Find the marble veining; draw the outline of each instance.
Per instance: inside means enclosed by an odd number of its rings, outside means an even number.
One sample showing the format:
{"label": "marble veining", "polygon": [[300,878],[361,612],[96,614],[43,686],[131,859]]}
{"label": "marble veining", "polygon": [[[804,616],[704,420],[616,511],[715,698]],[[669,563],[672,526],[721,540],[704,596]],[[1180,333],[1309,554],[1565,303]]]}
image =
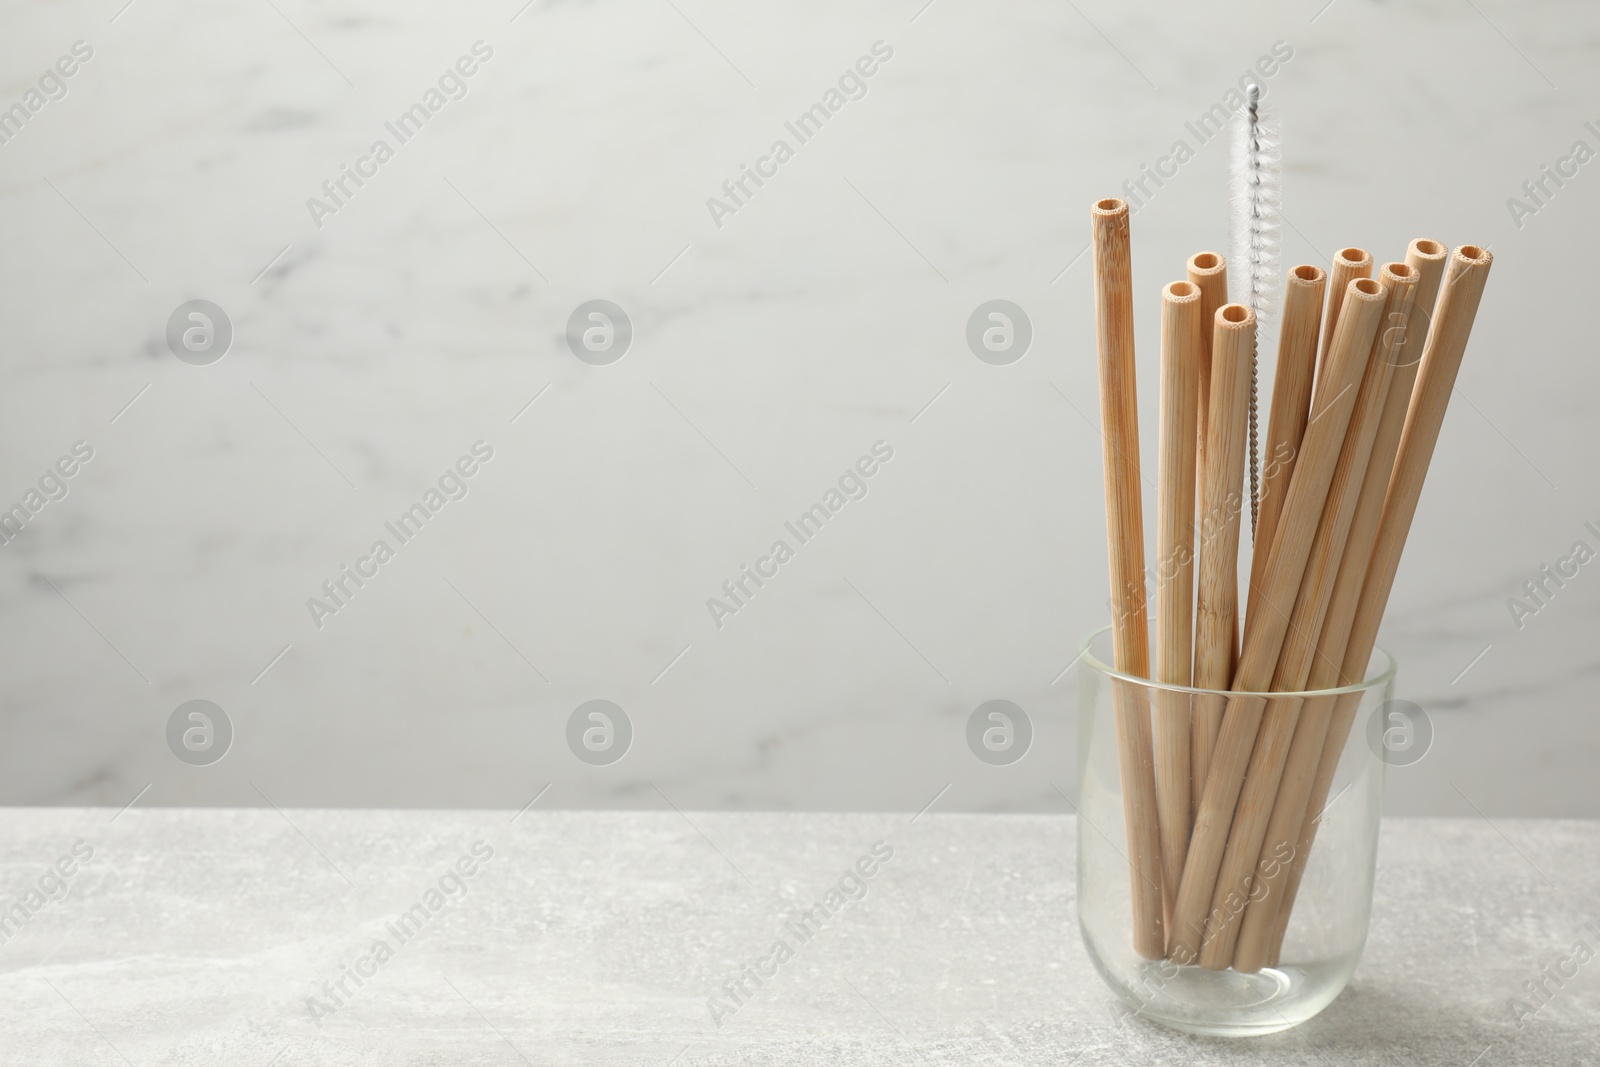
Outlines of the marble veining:
{"label": "marble veining", "polygon": [[[14,502],[80,440],[95,458],[0,551],[0,635],[9,654],[0,714],[0,801],[41,804],[519,807],[549,783],[549,806],[918,810],[937,794],[948,809],[1061,811],[1075,781],[1071,660],[1083,635],[1103,622],[1106,577],[1084,208],[1158,157],[1276,41],[1293,53],[1269,81],[1285,137],[1285,263],[1317,262],[1352,242],[1394,259],[1413,235],[1491,245],[1497,261],[1381,640],[1402,662],[1397,694],[1433,714],[1433,751],[1389,776],[1395,812],[1599,815],[1593,642],[1600,581],[1586,569],[1519,631],[1505,601],[1600,514],[1589,402],[1600,382],[1582,312],[1591,290],[1597,178],[1586,167],[1532,216],[1506,206],[1596,118],[1594,13],[1586,4],[1219,6],[890,3],[574,3],[130,5],[121,11],[30,0],[9,13],[0,51],[0,103],[17,100],[79,40],[94,54],[0,151],[0,503]],[[1226,247],[1225,150],[1201,144],[1135,223],[1144,458],[1154,457],[1156,293],[1195,249]],[[897,451],[868,493],[726,627],[714,626],[705,601],[876,440]],[[479,439],[497,453],[469,488],[319,629],[306,602]],[[879,42],[894,56],[734,214],[712,217],[706,203]],[[494,57],[327,216],[306,204],[481,40]],[[995,697],[1016,701],[1035,722],[1034,750],[1010,768],[981,765],[964,746],[966,715]],[[962,334],[971,310],[994,297],[1019,303],[1035,329],[1032,349],[1010,367],[980,363]],[[204,768],[176,760],[163,731],[176,706],[195,698],[223,707],[236,734],[226,759]],[[602,697],[631,716],[633,748],[610,766],[581,763],[565,741],[569,714]],[[192,367],[168,350],[167,317],[196,297],[224,308],[235,338],[220,362]],[[632,347],[610,366],[584,364],[567,347],[568,316],[594,298],[627,310]]]}

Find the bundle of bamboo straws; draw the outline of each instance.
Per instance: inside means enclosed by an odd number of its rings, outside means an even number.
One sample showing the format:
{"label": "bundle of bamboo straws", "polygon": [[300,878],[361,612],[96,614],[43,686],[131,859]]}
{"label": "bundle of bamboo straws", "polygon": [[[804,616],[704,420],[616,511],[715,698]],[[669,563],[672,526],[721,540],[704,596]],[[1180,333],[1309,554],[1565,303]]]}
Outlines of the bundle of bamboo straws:
{"label": "bundle of bamboo straws", "polygon": [[1373,279],[1373,257],[1357,247],[1340,251],[1329,272],[1304,264],[1288,271],[1249,587],[1240,641],[1237,569],[1247,410],[1257,322],[1249,307],[1226,303],[1226,263],[1214,252],[1190,258],[1186,278],[1162,289],[1155,665],[1150,671],[1135,379],[1129,216],[1125,201],[1106,198],[1092,208],[1095,298],[1116,671],[1161,684],[1229,692],[1226,698],[1113,683],[1132,893],[1134,950],[1146,958],[1249,972],[1276,965],[1295,895],[1362,693],[1317,697],[1273,696],[1357,685],[1365,672],[1493,257],[1483,248],[1412,240],[1404,262],[1386,263]]}

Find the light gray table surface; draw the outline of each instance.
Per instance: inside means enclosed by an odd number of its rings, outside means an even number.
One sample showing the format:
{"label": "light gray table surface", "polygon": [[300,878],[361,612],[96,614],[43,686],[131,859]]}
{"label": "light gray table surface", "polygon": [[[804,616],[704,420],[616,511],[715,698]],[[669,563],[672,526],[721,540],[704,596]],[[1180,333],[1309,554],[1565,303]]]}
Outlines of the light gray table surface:
{"label": "light gray table surface", "polygon": [[[9,1064],[223,1064],[252,1067],[310,1064],[993,1064],[1282,1063],[1468,1065],[1600,1063],[1600,958],[1585,960],[1519,1028],[1511,1003],[1580,942],[1600,948],[1600,823],[1577,821],[1397,819],[1385,822],[1371,939],[1350,988],[1318,1018],[1290,1033],[1244,1041],[1192,1038],[1129,1016],[1092,971],[1075,925],[1075,822],[1067,816],[542,811],[523,811],[8,809],[0,812],[0,902],[11,925],[0,931],[0,1061]],[[764,958],[788,922],[881,841],[866,887],[736,1009],[714,1022],[709,999],[746,966]],[[403,942],[396,925],[415,903],[426,912]],[[347,964],[371,974],[331,998]],[[380,962],[371,953],[381,939],[393,954]]]}

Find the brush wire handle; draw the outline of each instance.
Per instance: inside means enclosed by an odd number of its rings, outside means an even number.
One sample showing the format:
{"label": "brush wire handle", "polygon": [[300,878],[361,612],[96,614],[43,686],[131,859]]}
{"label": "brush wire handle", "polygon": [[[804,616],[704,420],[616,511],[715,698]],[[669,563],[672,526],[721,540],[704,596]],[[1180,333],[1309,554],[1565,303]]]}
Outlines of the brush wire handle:
{"label": "brush wire handle", "polygon": [[[1259,503],[1258,388],[1258,364],[1259,340],[1257,335],[1252,334],[1247,422],[1248,426],[1247,450],[1250,492],[1252,544],[1257,530]],[[1259,88],[1254,82],[1248,88],[1247,129],[1248,186],[1252,195],[1251,220],[1252,276],[1255,262],[1254,250],[1258,247],[1257,237],[1261,218],[1258,192],[1260,185]]]}

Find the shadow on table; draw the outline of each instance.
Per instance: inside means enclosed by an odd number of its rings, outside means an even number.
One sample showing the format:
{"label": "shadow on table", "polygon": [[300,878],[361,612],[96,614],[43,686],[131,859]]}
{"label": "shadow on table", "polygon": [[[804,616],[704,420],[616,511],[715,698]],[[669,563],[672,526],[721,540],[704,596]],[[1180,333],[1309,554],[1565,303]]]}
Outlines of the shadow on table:
{"label": "shadow on table", "polygon": [[[1345,990],[1324,1012],[1301,1026],[1277,1034],[1250,1038],[1188,1037],[1200,1047],[1247,1058],[1233,1062],[1250,1062],[1249,1052],[1259,1053],[1260,1062],[1298,1062],[1312,1064],[1383,1063],[1436,1064],[1467,1067],[1491,1046],[1498,1045],[1503,1052],[1521,1036],[1515,1027],[1486,1016],[1483,1004],[1452,1000],[1448,989],[1382,985],[1358,980]],[[1157,1022],[1130,1019],[1130,1024],[1173,1035]],[[1542,1047],[1549,1052],[1551,1037],[1563,1044],[1569,1035],[1546,1030]],[[1500,1057],[1497,1062],[1521,1062]]]}

